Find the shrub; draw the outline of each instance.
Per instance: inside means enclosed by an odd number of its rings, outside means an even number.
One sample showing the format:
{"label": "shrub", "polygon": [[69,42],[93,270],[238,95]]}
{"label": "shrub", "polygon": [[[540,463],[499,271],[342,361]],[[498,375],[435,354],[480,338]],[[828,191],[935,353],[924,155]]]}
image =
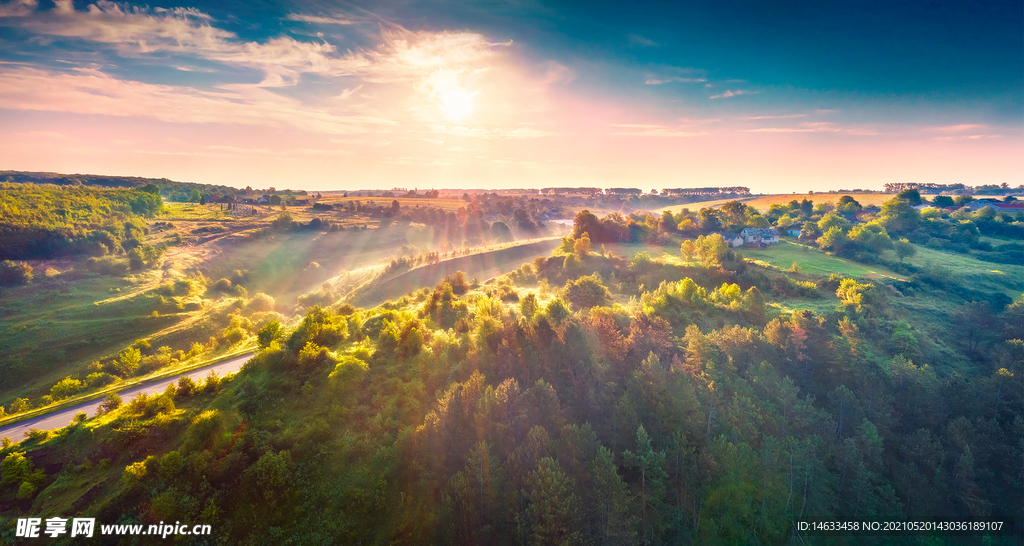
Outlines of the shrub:
{"label": "shrub", "polygon": [[228,278],[222,278],[214,283],[213,288],[218,291],[222,292],[226,292],[232,288],[233,284]]}
{"label": "shrub", "polygon": [[138,348],[130,347],[121,352],[119,357],[112,365],[115,372],[123,377],[127,377],[133,373],[139,366],[141,362],[141,353]]}
{"label": "shrub", "polygon": [[54,400],[60,400],[72,396],[81,390],[84,386],[82,382],[78,380],[66,377],[49,389]]}
{"label": "shrub", "polygon": [[269,347],[271,343],[280,338],[284,333],[284,329],[278,321],[272,320],[262,327],[259,331],[257,335],[258,346],[262,349]]}
{"label": "shrub", "polygon": [[566,298],[574,308],[581,309],[604,305],[610,300],[610,295],[607,289],[597,275],[580,276],[577,280],[570,280],[566,283],[564,292]]}
{"label": "shrub", "polygon": [[15,414],[23,412],[29,410],[29,402],[27,398],[17,398],[12,404],[10,410],[10,414]]}
{"label": "shrub", "polygon": [[217,375],[215,371],[211,370],[206,377],[205,382],[203,388],[204,392],[209,393],[215,393],[219,392],[221,384],[222,379]]}
{"label": "shrub", "polygon": [[274,309],[276,301],[270,296],[263,293],[257,293],[248,303],[248,309],[252,312],[270,311]]}
{"label": "shrub", "polygon": [[117,409],[124,403],[122,399],[117,393],[109,393],[104,400],[98,407],[98,411],[101,415]]}
{"label": "shrub", "polygon": [[181,376],[177,383],[176,396],[190,396],[199,390],[199,387],[195,381],[189,376]]}
{"label": "shrub", "polygon": [[26,284],[32,281],[33,275],[31,266],[24,262],[17,262],[6,260],[0,263],[0,286],[17,286]]}

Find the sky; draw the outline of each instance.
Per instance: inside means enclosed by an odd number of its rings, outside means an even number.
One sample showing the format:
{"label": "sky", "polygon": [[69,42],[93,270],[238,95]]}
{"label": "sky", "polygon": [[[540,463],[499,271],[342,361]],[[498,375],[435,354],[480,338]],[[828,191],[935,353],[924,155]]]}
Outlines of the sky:
{"label": "sky", "polygon": [[763,194],[881,187],[886,182],[991,184],[1024,182],[1024,0],[985,2],[922,0],[579,2],[528,0],[206,1],[184,0],[147,4],[94,1],[0,0],[0,169],[158,177],[239,187],[312,189],[401,188],[527,188],[577,186],[660,188],[743,185]]}

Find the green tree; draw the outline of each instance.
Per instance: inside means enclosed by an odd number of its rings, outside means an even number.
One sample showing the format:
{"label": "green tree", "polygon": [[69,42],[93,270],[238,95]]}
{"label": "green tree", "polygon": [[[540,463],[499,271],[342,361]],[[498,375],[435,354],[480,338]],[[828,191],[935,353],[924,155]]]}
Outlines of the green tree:
{"label": "green tree", "polygon": [[846,233],[838,226],[833,226],[816,240],[821,249],[838,253],[842,253],[849,245],[849,239]]}
{"label": "green tree", "polygon": [[692,239],[685,239],[681,245],[680,251],[683,256],[687,261],[692,260],[696,253],[696,247]]}
{"label": "green tree", "polygon": [[264,454],[244,472],[244,478],[255,486],[264,499],[269,501],[277,498],[290,482],[292,461],[290,451],[281,451],[276,454],[269,450]]}
{"label": "green tree", "polygon": [[864,294],[873,287],[872,285],[859,283],[854,279],[843,279],[836,293],[842,304],[853,309],[858,312],[862,310]]}
{"label": "green tree", "polygon": [[611,298],[610,294],[607,289],[603,284],[599,276],[595,275],[589,275],[580,277],[574,280],[567,280],[564,291],[565,297],[575,309],[583,309],[607,304]]}
{"label": "green tree", "polygon": [[141,351],[133,347],[129,347],[120,353],[119,358],[113,362],[112,366],[115,373],[123,377],[127,377],[133,373],[138,368],[141,361]]}
{"label": "green tree", "polygon": [[905,258],[914,256],[917,252],[916,247],[905,238],[903,238],[893,242],[894,250],[901,263]]}
{"label": "green tree", "polygon": [[819,232],[824,233],[828,233],[833,227],[837,227],[844,232],[849,230],[851,226],[850,222],[840,215],[834,212],[830,212],[821,218],[817,224]]}
{"label": "green tree", "polygon": [[54,400],[60,400],[73,395],[80,391],[84,386],[81,381],[66,377],[49,389]]}
{"label": "green tree", "polygon": [[593,491],[588,501],[595,504],[595,508],[591,515],[590,527],[596,531],[596,543],[604,545],[629,545],[636,544],[638,539],[634,519],[630,512],[630,497],[627,485],[617,473],[612,452],[600,445],[590,467],[590,474]]}
{"label": "green tree", "polygon": [[257,335],[258,346],[262,349],[265,349],[270,346],[272,342],[281,338],[284,333],[284,328],[278,321],[272,320],[263,326],[259,331]]}
{"label": "green tree", "polygon": [[491,237],[497,242],[510,242],[516,240],[509,226],[503,222],[498,221],[491,225]]}
{"label": "green tree", "polygon": [[653,448],[648,434],[642,424],[637,428],[636,451],[625,451],[623,455],[626,466],[633,469],[638,476],[637,491],[637,497],[641,514],[641,523],[643,530],[642,542],[647,543],[653,542],[658,513],[664,499],[667,476],[663,466],[666,456],[664,452],[657,452]]}
{"label": "green tree", "polygon": [[893,233],[904,233],[912,230],[916,228],[920,221],[920,212],[911,205],[908,201],[896,198],[886,202],[882,205],[878,220],[889,231]]}
{"label": "green tree", "polygon": [[524,492],[529,504],[517,519],[520,527],[520,535],[525,538],[529,544],[566,546],[582,544],[582,536],[579,530],[580,500],[575,492],[576,486],[568,475],[563,472],[557,461],[550,457],[543,457],[539,461],[536,469],[529,474]]}
{"label": "green tree", "polygon": [[700,236],[696,241],[695,245],[697,253],[700,257],[703,265],[708,268],[712,268],[721,267],[729,252],[729,245],[721,235],[715,234],[708,236]]}

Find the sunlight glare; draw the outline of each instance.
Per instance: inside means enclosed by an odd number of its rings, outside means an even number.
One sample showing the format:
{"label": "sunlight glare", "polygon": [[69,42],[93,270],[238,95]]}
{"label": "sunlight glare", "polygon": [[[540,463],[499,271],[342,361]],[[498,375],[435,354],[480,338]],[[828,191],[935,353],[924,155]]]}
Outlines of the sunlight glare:
{"label": "sunlight glare", "polygon": [[466,118],[472,111],[472,99],[474,94],[469,93],[460,89],[445,89],[440,92],[441,103],[444,113],[449,119],[456,120]]}

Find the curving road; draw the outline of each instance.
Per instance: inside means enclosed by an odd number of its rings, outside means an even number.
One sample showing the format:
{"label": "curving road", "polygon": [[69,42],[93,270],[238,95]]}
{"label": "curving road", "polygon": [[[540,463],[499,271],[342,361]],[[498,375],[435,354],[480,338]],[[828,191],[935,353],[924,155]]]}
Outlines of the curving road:
{"label": "curving road", "polygon": [[[105,399],[101,398],[93,401],[86,402],[0,428],[0,438],[7,437],[17,443],[26,436],[30,429],[49,430],[63,427],[69,424],[77,413],[84,412],[91,417],[95,415],[98,407]],[[126,402],[140,393],[154,394],[163,392],[169,384],[176,383],[181,376],[187,376],[197,381],[204,380],[210,371],[215,371],[217,375],[222,376],[239,370],[245,362],[253,357],[255,353],[247,353],[240,356],[141,386],[137,386],[118,393]]]}

